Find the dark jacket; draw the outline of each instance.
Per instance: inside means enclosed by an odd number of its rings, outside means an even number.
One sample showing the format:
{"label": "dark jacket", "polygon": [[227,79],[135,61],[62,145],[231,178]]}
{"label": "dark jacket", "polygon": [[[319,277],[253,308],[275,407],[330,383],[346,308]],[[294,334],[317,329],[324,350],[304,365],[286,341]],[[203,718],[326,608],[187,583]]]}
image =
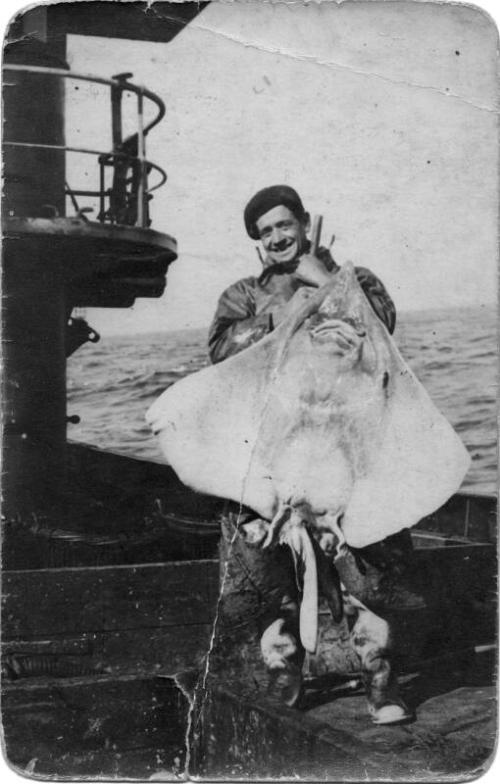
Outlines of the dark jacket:
{"label": "dark jacket", "polygon": [[[258,278],[253,276],[239,280],[224,291],[219,300],[215,315],[209,330],[208,348],[212,363],[217,363],[252,345],[274,329],[273,312],[289,301],[297,290],[305,284],[288,274],[264,274]],[[355,267],[356,276],[372,307],[376,314],[392,334],[395,328],[396,316],[395,306],[380,280],[365,267]],[[319,248],[318,255],[328,268],[334,271],[339,269],[326,248]]]}

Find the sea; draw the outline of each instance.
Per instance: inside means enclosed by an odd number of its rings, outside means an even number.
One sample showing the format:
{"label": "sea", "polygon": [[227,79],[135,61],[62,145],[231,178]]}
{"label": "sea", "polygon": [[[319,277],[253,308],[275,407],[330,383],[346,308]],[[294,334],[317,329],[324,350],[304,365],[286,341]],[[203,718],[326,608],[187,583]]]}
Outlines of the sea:
{"label": "sea", "polygon": [[[169,385],[207,365],[207,329],[187,329],[181,331],[105,337],[98,343],[84,345],[68,359],[68,414],[80,416],[79,424],[68,425],[68,438],[118,453],[158,462],[163,460],[157,443],[143,419],[147,408]],[[497,316],[493,305],[446,310],[407,313],[400,316],[394,337],[401,353],[434,402],[462,438],[472,458],[470,469],[461,489],[483,494],[497,493]]]}

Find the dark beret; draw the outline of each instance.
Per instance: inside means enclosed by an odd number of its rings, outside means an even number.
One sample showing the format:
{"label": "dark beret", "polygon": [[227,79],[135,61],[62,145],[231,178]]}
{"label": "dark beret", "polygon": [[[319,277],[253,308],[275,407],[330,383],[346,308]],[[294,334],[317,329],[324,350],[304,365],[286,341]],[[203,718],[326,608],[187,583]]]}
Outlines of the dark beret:
{"label": "dark beret", "polygon": [[290,209],[298,220],[302,220],[306,214],[301,199],[294,189],[286,185],[275,185],[263,189],[257,192],[250,200],[244,210],[244,220],[247,233],[253,240],[258,240],[259,236],[255,225],[258,218],[276,206],[283,205]]}

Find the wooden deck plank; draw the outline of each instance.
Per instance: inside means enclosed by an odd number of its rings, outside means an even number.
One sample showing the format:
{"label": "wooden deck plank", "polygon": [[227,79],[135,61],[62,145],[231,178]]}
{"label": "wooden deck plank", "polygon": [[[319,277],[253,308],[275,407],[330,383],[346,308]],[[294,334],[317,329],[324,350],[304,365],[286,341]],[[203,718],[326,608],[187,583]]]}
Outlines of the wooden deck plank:
{"label": "wooden deck plank", "polygon": [[[171,626],[210,622],[218,595],[218,565],[215,559],[210,560],[137,565],[6,571],[3,575],[3,639],[7,640],[21,637],[25,639],[44,636]],[[457,545],[415,550],[416,570],[426,575],[426,581],[435,584],[440,599],[455,600],[459,594],[474,600],[492,589],[497,569],[495,548],[491,545]]]}
{"label": "wooden deck plank", "polygon": [[6,758],[23,775],[57,777],[133,777],[142,778],[167,769],[173,779],[172,771],[181,769],[185,758],[185,735],[187,723],[188,700],[172,679],[142,679],[134,676],[126,678],[85,678],[56,681],[28,682],[4,686],[2,698],[2,714]]}
{"label": "wooden deck plank", "polygon": [[3,607],[2,627],[3,639],[46,637],[54,635],[70,635],[78,633],[175,626],[210,622],[218,591],[218,565],[212,560],[173,563],[106,567],[55,569],[4,572],[2,593]]}

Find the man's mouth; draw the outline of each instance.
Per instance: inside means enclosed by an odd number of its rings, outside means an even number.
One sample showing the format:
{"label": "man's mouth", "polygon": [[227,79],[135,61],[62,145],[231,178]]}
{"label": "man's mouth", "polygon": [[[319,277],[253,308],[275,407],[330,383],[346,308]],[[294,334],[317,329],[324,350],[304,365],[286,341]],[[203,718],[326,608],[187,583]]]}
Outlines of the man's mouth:
{"label": "man's mouth", "polygon": [[278,248],[272,248],[270,252],[275,258],[282,257],[288,257],[294,249],[295,245],[295,241],[292,241],[285,246]]}

